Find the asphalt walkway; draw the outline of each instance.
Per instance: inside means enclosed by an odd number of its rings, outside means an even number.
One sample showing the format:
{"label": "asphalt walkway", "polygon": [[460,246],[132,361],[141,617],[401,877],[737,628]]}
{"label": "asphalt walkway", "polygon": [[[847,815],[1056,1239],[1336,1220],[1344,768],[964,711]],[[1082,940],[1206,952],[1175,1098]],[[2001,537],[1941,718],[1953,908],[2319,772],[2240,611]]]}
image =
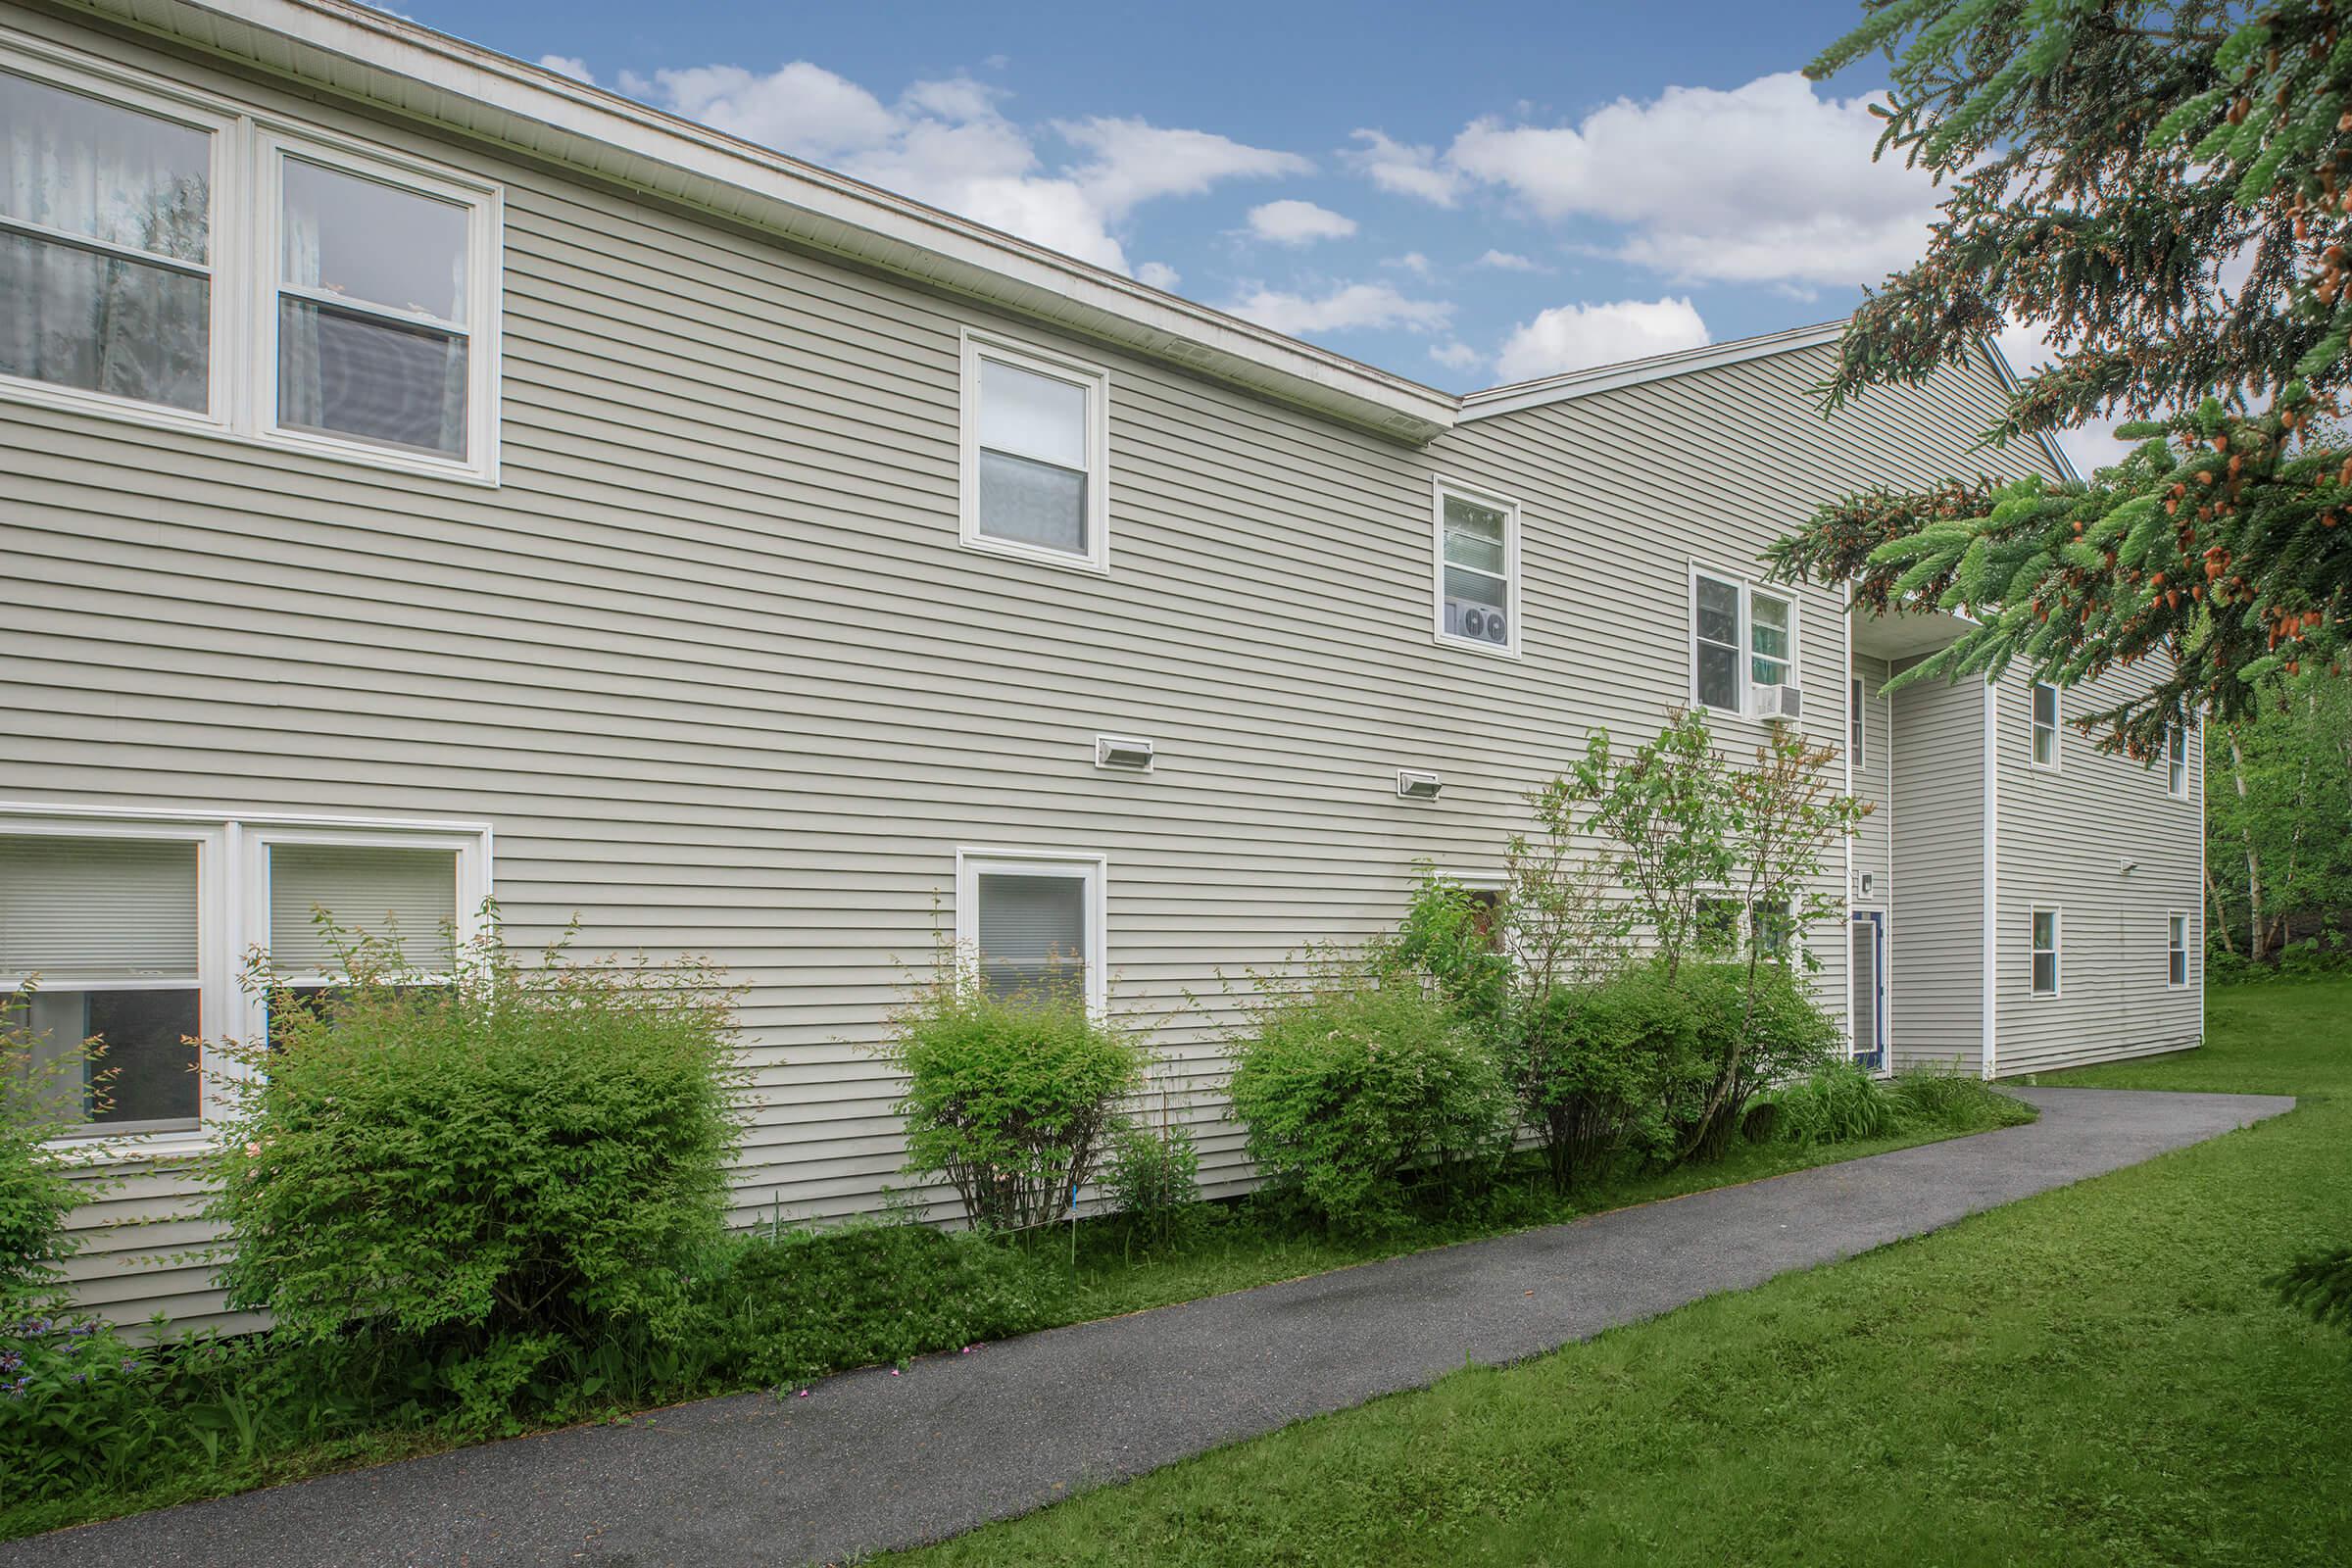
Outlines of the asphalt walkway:
{"label": "asphalt walkway", "polygon": [[418,1564],[797,1564],[935,1540],[1308,1417],[1430,1383],[1467,1362],[1507,1363],[1720,1293],[1934,1230],[1984,1209],[2141,1161],[2292,1108],[2285,1098],[2037,1088],[2019,1092],[2043,1110],[2036,1124],[1896,1152],[1474,1243],[925,1359],[899,1377],[872,1370],[827,1380],[805,1399],[746,1396],[701,1401],[619,1427],[575,1428],[175,1508],[0,1546],[0,1566],[173,1564],[256,1568]]}

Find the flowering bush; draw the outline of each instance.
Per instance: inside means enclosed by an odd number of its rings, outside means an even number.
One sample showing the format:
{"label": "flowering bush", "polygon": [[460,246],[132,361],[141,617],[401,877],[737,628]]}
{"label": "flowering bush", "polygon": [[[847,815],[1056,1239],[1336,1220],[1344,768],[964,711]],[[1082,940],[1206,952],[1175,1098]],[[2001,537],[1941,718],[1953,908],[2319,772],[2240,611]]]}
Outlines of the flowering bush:
{"label": "flowering bush", "polygon": [[0,1472],[21,1494],[29,1497],[114,1478],[110,1472],[143,1445],[123,1439],[148,1424],[151,1375],[149,1358],[110,1325],[90,1317],[37,1314],[0,1321]]}

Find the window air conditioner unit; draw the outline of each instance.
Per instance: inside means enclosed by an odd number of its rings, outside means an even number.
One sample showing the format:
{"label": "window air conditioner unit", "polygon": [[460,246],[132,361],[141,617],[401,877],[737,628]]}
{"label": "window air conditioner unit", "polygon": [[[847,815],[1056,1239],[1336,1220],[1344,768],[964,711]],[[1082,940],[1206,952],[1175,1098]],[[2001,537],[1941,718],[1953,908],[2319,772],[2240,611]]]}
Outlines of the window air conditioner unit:
{"label": "window air conditioner unit", "polygon": [[1154,745],[1151,739],[1124,736],[1099,735],[1096,742],[1096,764],[1099,768],[1132,771],[1152,771],[1154,760]]}
{"label": "window air conditioner unit", "polygon": [[1752,688],[1751,700],[1752,715],[1762,721],[1776,723],[1792,723],[1801,719],[1801,690],[1795,685],[1758,685]]}
{"label": "window air conditioner unit", "polygon": [[1442,792],[1443,784],[1442,776],[1434,772],[1400,768],[1397,775],[1396,788],[1399,798],[1422,800],[1437,799]]}

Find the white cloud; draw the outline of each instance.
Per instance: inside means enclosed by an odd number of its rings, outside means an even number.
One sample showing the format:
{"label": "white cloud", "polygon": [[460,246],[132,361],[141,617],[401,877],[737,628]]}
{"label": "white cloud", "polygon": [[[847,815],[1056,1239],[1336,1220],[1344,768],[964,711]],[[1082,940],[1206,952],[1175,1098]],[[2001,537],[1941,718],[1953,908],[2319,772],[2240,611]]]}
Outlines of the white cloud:
{"label": "white cloud", "polygon": [[596,77],[581,58],[548,54],[540,57],[538,63],[543,69],[593,85]]}
{"label": "white cloud", "polygon": [[1653,302],[1622,301],[1598,304],[1570,304],[1548,309],[1513,329],[1495,358],[1496,371],[1506,383],[1701,346],[1711,341],[1706,326],[1689,297],[1668,297]]}
{"label": "white cloud", "polygon": [[1225,310],[1289,335],[1371,328],[1399,328],[1416,332],[1441,329],[1449,321],[1453,308],[1449,302],[1409,299],[1387,283],[1348,283],[1316,297],[1259,287],[1226,305]]}
{"label": "white cloud", "polygon": [[1440,166],[1435,148],[1398,143],[1378,129],[1356,129],[1351,138],[1364,145],[1346,154],[1347,161],[1383,189],[1428,201],[1442,207],[1453,207],[1465,182],[1457,171]]}
{"label": "white cloud", "polygon": [[961,75],[912,83],[891,104],[835,73],[803,60],[762,74],[723,64],[620,76],[621,89],[692,120],[827,167],[1114,270],[1129,270],[1118,229],[1138,204],[1164,197],[1199,194],[1227,179],[1311,172],[1313,164],[1297,154],[1252,147],[1209,132],[1155,126],[1140,120],[1101,118],[1054,123],[1053,131],[1079,155],[1049,170],[1033,133],[1000,112],[1001,91]]}
{"label": "white cloud", "polygon": [[1427,277],[1433,274],[1433,265],[1427,256],[1417,251],[1411,251],[1396,257],[1384,259],[1382,266],[1396,268],[1410,272],[1417,276]]}
{"label": "white cloud", "polygon": [[1835,284],[1872,282],[1918,258],[1935,209],[1936,188],[1924,173],[1871,156],[1881,125],[1863,99],[1823,98],[1796,73],[1761,77],[1732,91],[1673,86],[1649,103],[1621,99],[1565,127],[1510,126],[1487,118],[1465,126],[1446,154],[1446,167],[1508,192],[1542,219],[1596,218],[1629,227],[1619,258],[1681,278]]}
{"label": "white cloud", "polygon": [[1282,245],[1302,246],[1325,240],[1350,237],[1358,230],[1355,220],[1306,200],[1283,199],[1253,207],[1248,214],[1249,229],[1255,237]]}
{"label": "white cloud", "polygon": [[[2102,419],[2055,435],[2057,443],[2080,472],[2087,477],[2097,469],[2119,462],[2139,444],[2119,439],[2113,432],[2120,420]],[[2031,373],[2054,358],[2054,352],[2040,328],[2011,320],[1995,338],[1996,346],[2013,370],[2022,377]]]}
{"label": "white cloud", "polygon": [[1152,287],[1168,291],[1177,290],[1182,278],[1176,268],[1163,263],[1149,260],[1137,268],[1136,275],[1139,280]]}
{"label": "white cloud", "polygon": [[1486,356],[1476,349],[1458,340],[1449,340],[1445,343],[1430,346],[1429,358],[1449,370],[1465,372],[1485,365]]}
{"label": "white cloud", "polygon": [[1527,272],[1542,272],[1549,270],[1528,257],[1495,249],[1489,249],[1473,264],[1479,267],[1494,270]]}

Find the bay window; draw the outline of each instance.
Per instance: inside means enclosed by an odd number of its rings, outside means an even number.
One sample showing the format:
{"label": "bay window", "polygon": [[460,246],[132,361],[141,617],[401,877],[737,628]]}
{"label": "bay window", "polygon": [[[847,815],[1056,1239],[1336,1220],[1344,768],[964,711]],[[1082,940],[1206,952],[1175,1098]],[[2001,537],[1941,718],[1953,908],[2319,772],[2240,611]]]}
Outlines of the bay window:
{"label": "bay window", "polygon": [[353,461],[487,480],[494,477],[499,194],[496,188],[296,127],[194,91],[98,63],[0,47],[0,395],[302,449]]}

